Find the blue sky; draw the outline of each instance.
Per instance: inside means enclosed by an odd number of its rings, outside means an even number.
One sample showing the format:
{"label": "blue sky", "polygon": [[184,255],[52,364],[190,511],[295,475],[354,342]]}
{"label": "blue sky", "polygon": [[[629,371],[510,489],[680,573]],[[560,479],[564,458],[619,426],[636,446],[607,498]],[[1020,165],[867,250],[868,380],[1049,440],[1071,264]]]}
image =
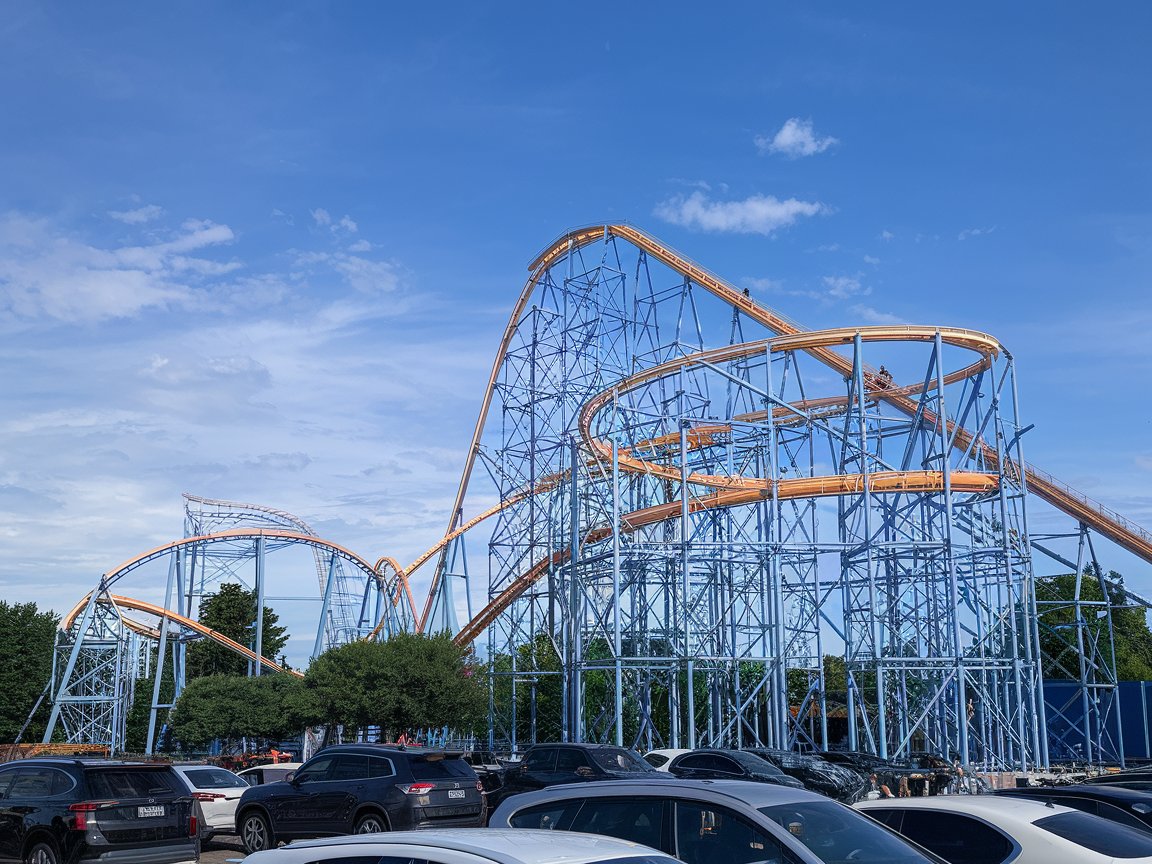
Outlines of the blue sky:
{"label": "blue sky", "polygon": [[[993,332],[1017,357],[1029,459],[1141,524],[1152,526],[1150,422],[1152,223],[1151,7],[1144,4],[805,4],[627,4],[598,6],[306,3],[61,4],[16,1],[0,24],[0,472],[0,595],[64,609],[115,563],[181,534],[181,491],[287,509],[366,557],[413,558],[442,531],[497,339],[534,254],[568,226],[630,220],[811,328],[891,321],[964,326]],[[1149,566],[1108,551],[1133,586],[1152,593]]]}

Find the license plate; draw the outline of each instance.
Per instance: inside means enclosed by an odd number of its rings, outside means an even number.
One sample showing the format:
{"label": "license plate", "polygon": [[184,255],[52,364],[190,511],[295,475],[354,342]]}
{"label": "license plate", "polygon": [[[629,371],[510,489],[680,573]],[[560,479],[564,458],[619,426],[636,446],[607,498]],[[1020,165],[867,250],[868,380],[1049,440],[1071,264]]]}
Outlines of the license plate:
{"label": "license plate", "polygon": [[466,790],[457,789],[452,790],[448,790],[448,799],[464,799],[466,794]]}
{"label": "license plate", "polygon": [[165,809],[163,805],[157,805],[153,806],[138,806],[138,816],[139,818],[163,816],[165,813]]}

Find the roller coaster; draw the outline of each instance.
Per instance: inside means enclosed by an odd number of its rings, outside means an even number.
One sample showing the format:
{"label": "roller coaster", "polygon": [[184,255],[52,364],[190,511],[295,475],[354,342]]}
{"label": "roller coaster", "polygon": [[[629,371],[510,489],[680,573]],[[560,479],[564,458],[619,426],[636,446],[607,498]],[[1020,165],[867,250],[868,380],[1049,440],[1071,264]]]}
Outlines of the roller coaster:
{"label": "roller coaster", "polygon": [[[451,632],[460,645],[475,645],[490,671],[490,747],[516,749],[542,736],[650,747],[739,746],[828,747],[838,712],[846,746],[896,757],[927,748],[990,768],[1044,767],[1051,761],[1040,663],[1046,636],[1071,640],[1079,650],[1077,727],[1101,760],[1122,752],[1108,725],[1116,706],[1115,670],[1109,653],[1112,604],[1072,598],[1073,627],[1045,635],[1034,565],[1043,557],[1082,576],[1094,562],[1093,532],[1152,562],[1152,535],[1024,462],[1014,358],[993,336],[968,329],[904,325],[807,331],[633,226],[608,224],[567,232],[535,258],[497,351],[443,539],[405,568],[389,556],[369,561],[319,537],[296,518],[267,508],[186,496],[185,537],[135,557],[108,572],[62,622],[46,742],[60,724],[65,740],[121,747],[135,680],[152,676],[150,749],[162,710],[160,665],[169,664],[180,693],[186,643],[211,638],[249,659],[253,674],[281,666],[263,653],[260,614],[249,646],[231,641],[196,622],[197,601],[226,579],[250,583],[264,607],[271,552],[310,549],[317,575],[315,656],[330,646],[407,631]],[[1033,537],[1026,518],[1029,494],[1075,519],[1077,554],[1055,552],[1055,536]],[[121,578],[167,562],[163,604],[110,593]],[[827,656],[842,660],[847,689],[830,693]],[[429,591],[420,611],[409,586],[426,567]]]}

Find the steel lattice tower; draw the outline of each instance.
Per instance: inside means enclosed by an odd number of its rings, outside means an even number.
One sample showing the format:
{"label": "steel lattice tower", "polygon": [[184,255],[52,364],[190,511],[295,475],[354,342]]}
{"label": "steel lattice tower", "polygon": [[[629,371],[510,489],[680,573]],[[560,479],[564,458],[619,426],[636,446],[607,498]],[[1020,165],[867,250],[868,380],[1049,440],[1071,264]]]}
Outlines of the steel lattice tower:
{"label": "steel lattice tower", "polygon": [[[51,691],[52,709],[43,742],[50,742],[58,723],[67,742],[105,744],[115,753],[123,750],[127,712],[136,698],[147,698],[151,707],[146,752],[152,752],[163,714],[174,703],[161,697],[161,681],[167,669],[177,698],[185,685],[185,650],[189,641],[220,636],[197,622],[200,600],[224,582],[238,582],[256,593],[258,610],[277,599],[268,589],[276,583],[276,569],[269,569],[268,558],[289,550],[310,549],[318,581],[313,656],[345,642],[414,629],[414,610],[401,601],[402,578],[383,561],[374,566],[345,549],[320,538],[300,519],[270,508],[185,495],[185,537],[136,556],[101,577],[94,591],[67,615],[58,634]],[[153,580],[165,570],[163,604],[150,603],[111,593],[120,581],[133,574]],[[250,645],[225,642],[249,658],[249,674],[259,675],[265,666],[278,670],[274,657],[261,661],[263,614],[257,613]],[[136,693],[137,679],[151,677],[149,694]]]}
{"label": "steel lattice tower", "polygon": [[[488,538],[488,580],[469,579],[471,607],[483,609],[458,636],[463,641],[484,633],[492,674],[493,739],[519,745],[543,730],[542,690],[560,688],[559,736],[643,746],[829,745],[824,655],[840,655],[846,663],[848,743],[893,757],[926,747],[992,766],[1023,766],[1046,763],[1029,552],[1012,359],[991,337],[947,328],[868,328],[808,334],[696,267],[665,267],[671,251],[650,255],[651,238],[615,225],[591,242],[578,238],[536,266],[493,377],[491,421],[477,447],[477,460],[502,502]],[[880,360],[899,372],[894,380],[876,369]]]}

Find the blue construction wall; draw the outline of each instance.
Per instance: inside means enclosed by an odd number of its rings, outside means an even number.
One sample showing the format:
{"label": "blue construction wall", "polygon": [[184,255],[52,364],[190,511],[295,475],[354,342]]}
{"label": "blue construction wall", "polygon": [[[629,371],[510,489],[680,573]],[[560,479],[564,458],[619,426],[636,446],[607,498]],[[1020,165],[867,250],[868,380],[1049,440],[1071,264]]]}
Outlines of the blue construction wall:
{"label": "blue construction wall", "polygon": [[[1148,727],[1152,716],[1152,681],[1128,681],[1118,683],[1117,703],[1106,713],[1100,740],[1104,761],[1119,761],[1122,752],[1124,760],[1152,760],[1152,730]],[[1082,724],[1083,708],[1079,687],[1072,681],[1048,680],[1043,683],[1048,724],[1049,752],[1051,762],[1083,761],[1086,753]]]}

